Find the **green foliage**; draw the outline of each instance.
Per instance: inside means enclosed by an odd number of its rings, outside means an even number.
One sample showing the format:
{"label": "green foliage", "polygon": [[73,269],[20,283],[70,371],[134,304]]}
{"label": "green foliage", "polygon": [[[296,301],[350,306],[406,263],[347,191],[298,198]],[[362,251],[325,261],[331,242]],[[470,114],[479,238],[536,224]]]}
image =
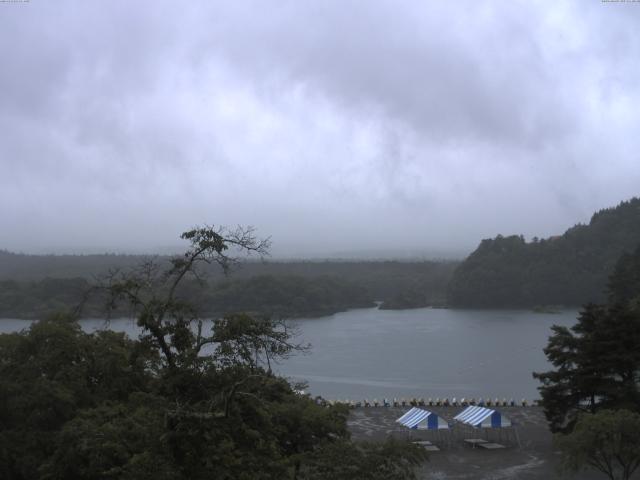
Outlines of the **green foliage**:
{"label": "green foliage", "polygon": [[542,305],[581,305],[589,301],[599,302],[604,301],[607,278],[612,272],[618,258],[625,252],[632,252],[640,243],[640,198],[634,198],[611,209],[603,210],[594,214],[588,225],[578,225],[568,230],[561,236],[526,243],[522,236],[498,236],[492,240],[483,240],[475,251],[456,269],[449,286],[449,303],[456,306],[469,307],[532,307]]}
{"label": "green foliage", "polygon": [[640,284],[628,282],[628,265],[637,265],[640,260],[640,248],[631,256],[622,256],[610,280],[610,303],[606,305],[589,304],[581,311],[577,324],[570,328],[554,326],[545,353],[555,369],[547,372],[534,374],[542,383],[540,390],[546,415],[550,422],[552,430],[566,432],[571,431],[580,412],[593,413],[602,409],[625,408],[634,411],[640,411],[640,393],[637,388],[640,381],[640,313],[635,300],[640,292]]}
{"label": "green foliage", "polygon": [[581,312],[577,324],[571,328],[555,326],[545,353],[555,369],[549,372],[533,374],[542,382],[540,391],[545,412],[554,431],[566,431],[571,429],[579,413],[583,411],[594,412],[600,409],[625,407],[635,409],[640,408],[640,396],[637,391],[638,373],[640,369],[640,315],[621,308],[609,308],[591,304]]}
{"label": "green foliage", "polygon": [[636,309],[640,309],[640,245],[634,253],[627,253],[623,254],[617,263],[613,273],[609,281],[609,302],[613,304],[627,304]]}
{"label": "green foliage", "polygon": [[67,317],[55,317],[33,324],[28,332],[0,335],[0,451],[2,478],[37,478],[37,469],[55,450],[56,439],[60,429],[83,409],[93,408],[101,403],[122,401],[132,394],[148,387],[153,378],[149,375],[158,359],[153,352],[115,332],[103,332],[93,335],[84,334],[75,322]]}
{"label": "green foliage", "polygon": [[285,275],[281,276],[261,275],[242,280],[218,282],[197,303],[206,311],[215,311],[223,314],[242,311],[277,317],[316,316],[334,313],[349,308],[373,306],[373,300],[364,288],[357,286],[353,283],[339,278],[323,276],[312,278]]}
{"label": "green foliage", "polygon": [[[188,279],[180,284],[176,297],[191,305],[196,306],[200,314],[210,316],[223,315],[242,311],[262,315],[286,318],[305,316],[309,317],[326,315],[352,308],[373,306],[373,298],[365,289],[343,279],[324,276],[314,277],[261,275],[244,279],[228,279],[205,285],[197,279]],[[0,281],[0,317],[13,318],[38,318],[49,313],[66,309],[70,311],[83,300],[84,293],[90,288],[90,283],[83,279],[47,279],[34,282]],[[104,298],[96,294],[83,305],[82,315],[88,317],[97,317],[103,314]],[[127,308],[121,307],[112,313],[119,315],[128,315]]]}
{"label": "green foliage", "polygon": [[383,443],[355,443],[346,441],[326,443],[319,448],[306,455],[304,466],[301,470],[299,478],[306,480],[392,480],[415,479],[415,468],[427,460],[427,453],[422,447],[406,442],[390,439]]}
{"label": "green foliage", "polygon": [[593,467],[613,480],[619,479],[628,480],[640,464],[640,415],[626,410],[603,410],[597,413],[581,415],[572,433],[568,435],[556,435],[556,442],[562,453],[563,469],[574,473],[579,472],[587,466]]}
{"label": "green foliage", "polygon": [[52,313],[66,310],[69,311],[81,301],[84,293],[89,289],[90,285],[87,280],[80,278],[63,279],[59,278],[45,278],[37,281],[21,282],[10,280],[0,281],[0,316],[7,318],[28,318],[32,319],[43,318]]}
{"label": "green foliage", "polygon": [[163,402],[158,398],[148,395],[139,395],[128,402],[102,404],[97,407],[80,411],[78,415],[64,425],[56,438],[56,448],[53,454],[40,468],[42,478],[55,479],[136,478],[177,478],[179,474],[172,463],[167,461],[166,448],[161,439],[164,433]]}
{"label": "green foliage", "polygon": [[[210,265],[202,261],[198,268],[208,276],[208,284],[203,286],[198,279],[188,278],[180,284],[179,297],[197,307],[201,315],[215,316],[242,311],[281,318],[322,316],[352,308],[369,307],[376,299],[383,302],[382,308],[411,308],[446,305],[446,287],[457,263],[428,261],[414,262],[378,261],[361,262],[347,261],[227,262],[227,269],[232,268],[234,278],[229,278],[213,268],[219,264],[213,259]],[[123,271],[152,261],[161,271],[170,268],[177,262],[183,262],[184,258],[126,256],[116,255],[60,256],[39,256],[19,255],[0,251],[0,317],[13,318],[42,318],[51,312],[73,309],[83,298],[83,294],[89,287],[89,280],[109,270]],[[85,305],[81,313],[89,318],[102,315],[104,299],[94,295]],[[129,315],[129,311],[124,307],[114,311],[115,315]]]}
{"label": "green foliage", "polygon": [[34,324],[25,332],[0,336],[0,472],[3,479],[45,478],[55,479],[134,478],[286,478],[292,469],[290,457],[312,449],[318,442],[347,437],[346,412],[339,407],[322,408],[308,398],[297,395],[286,382],[258,367],[252,348],[257,345],[276,357],[287,347],[275,347],[268,339],[281,339],[282,334],[274,333],[267,321],[252,322],[249,316],[224,319],[214,336],[216,345],[213,355],[197,363],[180,363],[174,368],[159,360],[160,351],[149,342],[127,340],[123,335],[112,332],[85,333],[69,318],[56,318]]}
{"label": "green foliage", "polygon": [[243,313],[239,313],[214,320],[213,335],[206,343],[212,342],[216,345],[212,357],[218,364],[226,367],[241,366],[254,370],[264,364],[271,372],[271,359],[280,358],[286,358],[291,351],[304,349],[300,346],[290,343],[291,334],[288,325],[282,321],[275,321],[269,318],[255,318]]}
{"label": "green foliage", "polygon": [[61,315],[36,323],[24,332],[0,335],[0,478],[10,480],[53,479],[217,479],[240,480],[301,478],[298,474],[305,471],[311,473],[335,443],[353,452],[357,478],[379,478],[361,472],[387,471],[387,478],[405,478],[421,458],[397,445],[356,447],[349,443],[346,422],[348,411],[342,406],[324,407],[295,392],[290,384],[270,371],[270,363],[304,347],[294,344],[285,322],[243,314],[228,315],[213,322],[211,330],[207,332],[197,310],[179,294],[183,282],[201,280],[200,265],[214,263],[225,269],[235,260],[227,254],[233,248],[261,253],[266,244],[253,238],[250,230],[239,229],[232,232],[204,227],[183,234],[192,246],[182,257],[176,257],[163,268],[149,261],[128,272],[114,272],[95,289],[112,309],[123,303],[135,313],[143,334],[135,341],[113,332],[84,333],[72,316]]}

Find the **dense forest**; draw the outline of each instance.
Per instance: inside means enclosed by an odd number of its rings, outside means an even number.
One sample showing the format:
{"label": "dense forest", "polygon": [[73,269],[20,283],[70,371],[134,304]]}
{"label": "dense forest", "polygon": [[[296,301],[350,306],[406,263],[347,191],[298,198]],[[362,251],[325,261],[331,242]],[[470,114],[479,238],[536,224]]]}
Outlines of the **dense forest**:
{"label": "dense forest", "polygon": [[566,231],[563,235],[546,239],[534,239],[529,243],[521,236],[498,236],[494,239],[483,240],[475,251],[457,267],[449,286],[449,304],[460,307],[493,307],[578,306],[590,301],[602,302],[605,298],[607,280],[620,256],[625,253],[632,252],[640,243],[640,199],[634,198],[613,208],[604,209],[594,214],[587,225],[579,224]]}
{"label": "dense forest", "polygon": [[635,252],[622,254],[608,281],[607,301],[603,304],[588,303],[581,310],[574,326],[554,325],[544,352],[551,367],[548,371],[533,374],[540,382],[541,404],[551,429],[555,434],[555,445],[561,458],[560,471],[564,473],[579,473],[589,467],[598,471],[611,480],[636,478],[633,473],[640,467],[640,394],[638,387],[638,373],[640,369],[640,246]]}
{"label": "dense forest", "polygon": [[272,373],[271,363],[306,348],[295,343],[285,322],[242,314],[225,315],[205,329],[196,307],[182,298],[178,288],[187,280],[200,278],[199,266],[209,262],[227,268],[226,244],[239,242],[244,250],[261,250],[265,245],[250,235],[224,237],[209,228],[187,231],[182,238],[190,238],[192,248],[160,269],[141,267],[106,279],[100,291],[113,309],[119,304],[131,308],[142,332],[137,340],[109,330],[85,334],[73,316],[57,314],[34,323],[26,331],[0,335],[0,478],[11,480],[44,479],[191,479],[251,480],[268,479],[317,480],[328,478],[350,480],[415,479],[413,468],[426,460],[425,450],[408,442],[390,440],[374,444],[351,442],[346,420],[348,411],[345,405],[330,405],[299,392],[303,385],[294,385]]}
{"label": "dense forest", "polygon": [[[382,308],[411,308],[444,304],[446,300],[446,286],[458,262],[450,261],[431,261],[409,262],[388,261],[368,262],[334,261],[304,262],[244,261],[233,266],[228,276],[212,268],[205,268],[206,284],[205,288],[193,281],[181,285],[181,294],[199,308],[203,315],[218,315],[236,311],[246,311],[278,317],[309,317],[328,314],[352,308],[373,306],[376,301],[383,302]],[[39,318],[52,312],[72,309],[82,301],[85,292],[103,275],[112,270],[127,271],[151,257],[119,255],[53,255],[39,256],[0,252],[0,318]],[[83,308],[82,315],[86,317],[103,315],[103,305],[95,295]],[[169,257],[152,257],[159,266],[169,264]],[[122,310],[115,314],[128,314]]]}
{"label": "dense forest", "polygon": [[[364,290],[348,282],[332,277],[320,277],[310,278],[286,276],[257,276],[244,279],[230,279],[213,283],[205,288],[197,281],[184,282],[178,293],[183,300],[192,302],[204,316],[217,316],[239,311],[249,312],[280,318],[298,316],[312,317],[358,307],[369,307],[374,305]],[[0,317],[36,319],[57,311],[72,311],[81,306],[82,317],[99,317],[105,314],[105,302],[99,292],[86,297],[86,292],[92,291],[92,282],[82,278],[62,279],[45,278],[39,281],[26,282],[0,281]],[[130,312],[120,308],[113,314],[127,316]]]}
{"label": "dense forest", "polygon": [[533,375],[542,382],[540,389],[543,405],[553,431],[571,431],[580,413],[585,412],[593,413],[602,409],[630,408],[635,411],[640,411],[640,392],[638,388],[638,373],[640,369],[640,246],[634,252],[622,254],[607,282],[607,300],[604,304],[588,303],[582,307],[576,325],[570,327],[554,325],[545,352],[554,370]]}
{"label": "dense forest", "polygon": [[[640,244],[640,199],[635,198],[595,213],[588,225],[578,224],[559,236],[527,242],[522,236],[504,236],[483,240],[475,251],[463,262],[449,261],[244,261],[234,265],[229,276],[211,268],[205,270],[208,285],[203,289],[189,281],[182,286],[181,293],[205,315],[217,315],[235,311],[246,311],[278,317],[315,316],[381,303],[383,309],[415,308],[429,306],[524,308],[559,306],[578,306],[588,301],[604,301],[607,279],[619,257]],[[50,312],[73,309],[97,278],[112,270],[124,271],[151,258],[161,266],[170,263],[170,256],[147,257],[134,255],[27,255],[0,251],[0,317],[38,318]],[[83,316],[100,316],[102,305],[95,297],[82,311]]]}

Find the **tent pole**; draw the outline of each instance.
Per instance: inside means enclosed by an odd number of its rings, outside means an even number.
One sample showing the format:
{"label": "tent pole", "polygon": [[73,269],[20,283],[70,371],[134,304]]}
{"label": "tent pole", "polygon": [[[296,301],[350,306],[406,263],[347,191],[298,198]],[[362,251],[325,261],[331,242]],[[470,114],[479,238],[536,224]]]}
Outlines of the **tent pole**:
{"label": "tent pole", "polygon": [[521,449],[522,448],[519,437],[517,430],[515,426],[511,427],[513,428],[515,438],[516,438],[519,449]]}

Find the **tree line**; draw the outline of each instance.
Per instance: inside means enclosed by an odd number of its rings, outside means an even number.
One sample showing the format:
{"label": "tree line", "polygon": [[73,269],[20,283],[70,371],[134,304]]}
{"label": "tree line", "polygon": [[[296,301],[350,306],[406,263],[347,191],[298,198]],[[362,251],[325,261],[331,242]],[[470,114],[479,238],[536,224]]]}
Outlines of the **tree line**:
{"label": "tree line", "polygon": [[[205,286],[196,279],[188,279],[180,284],[179,294],[200,308],[202,314],[212,316],[238,311],[245,311],[279,317],[311,317],[331,314],[353,308],[370,307],[377,301],[383,302],[383,308],[414,308],[428,306],[440,306],[446,304],[446,285],[455,267],[455,262],[281,262],[253,262],[239,262],[232,266],[232,275],[228,276],[206,265],[202,268],[207,277]],[[84,294],[98,278],[115,271],[125,271],[135,266],[126,264],[134,258],[141,264],[152,261],[162,268],[170,266],[168,257],[117,257],[123,265],[97,262],[95,269],[104,268],[99,274],[76,277],[44,277],[36,275],[0,280],[0,318],[41,318],[51,312],[73,309],[83,298]],[[91,297],[82,312],[88,318],[102,315],[102,302],[99,297]],[[8,254],[13,260],[32,262],[31,257]],[[114,314],[127,315],[127,311],[121,308]],[[84,273],[94,271],[86,266]],[[62,274],[63,269],[50,272]]]}
{"label": "tree line", "polygon": [[593,215],[588,225],[579,224],[566,231],[563,235],[546,239],[535,238],[528,243],[522,236],[504,236],[483,240],[475,251],[456,268],[448,287],[449,305],[461,307],[500,307],[529,308],[537,306],[579,306],[589,302],[602,302],[606,300],[607,280],[620,256],[633,251],[640,242],[640,198],[634,198],[613,208],[601,210]]}
{"label": "tree line", "polygon": [[0,478],[11,480],[52,479],[217,479],[228,480],[279,479],[317,480],[327,478],[365,480],[416,478],[413,469],[427,458],[423,448],[397,440],[372,444],[351,442],[346,423],[347,409],[342,406],[326,406],[299,392],[303,385],[294,385],[274,374],[270,364],[306,347],[294,343],[288,324],[277,319],[240,313],[221,316],[207,329],[196,307],[178,293],[184,282],[202,279],[202,266],[215,265],[226,271],[232,260],[228,250],[234,246],[242,251],[262,253],[268,245],[255,238],[250,230],[227,230],[202,227],[183,233],[191,248],[162,266],[148,261],[130,270],[115,272],[94,285],[91,293],[101,295],[110,309],[123,305],[132,310],[143,333],[135,340],[113,331],[82,332],[74,316],[58,314],[33,324],[24,332],[0,335]]}
{"label": "tree line", "polygon": [[540,392],[545,413],[564,459],[563,466],[570,471],[578,471],[587,466],[594,468],[613,480],[630,478],[640,465],[640,245],[635,252],[621,255],[608,282],[607,301],[600,304],[588,303],[582,309],[575,325],[571,327],[554,326],[545,353],[553,367],[551,371],[534,373],[534,377],[541,382]]}
{"label": "tree line", "polygon": [[[633,250],[640,241],[640,199],[634,198],[615,207],[596,212],[587,225],[578,224],[559,236],[528,241],[521,235],[503,236],[482,240],[477,249],[463,261],[244,261],[235,266],[233,279],[226,278],[222,271],[205,267],[210,282],[205,292],[185,284],[182,291],[197,293],[210,314],[215,303],[233,309],[245,309],[287,316],[315,316],[363,306],[380,300],[383,308],[395,309],[434,306],[497,308],[527,308],[557,306],[579,306],[590,301],[601,302],[605,300],[607,279],[620,255]],[[150,257],[121,255],[21,255],[0,250],[0,316],[33,317],[68,305],[93,278],[113,269],[126,269],[149,260]],[[258,306],[245,292],[252,291],[256,299],[266,288],[272,292]],[[171,257],[153,257],[157,263],[167,265]]]}
{"label": "tree line", "polygon": [[[288,276],[258,276],[245,279],[232,278],[203,285],[196,279],[189,279],[183,282],[177,292],[181,298],[194,304],[202,315],[213,317],[240,311],[282,318],[322,316],[353,308],[374,306],[373,301],[364,289],[337,277],[319,277],[311,278]],[[0,281],[0,317],[36,319],[58,311],[71,311],[79,304],[84,302],[81,316],[95,318],[104,315],[104,299],[100,294],[93,295],[85,300],[85,293],[91,289],[94,282],[82,278],[64,279],[46,279],[30,282]],[[121,316],[127,316],[131,313],[124,305],[110,313]]]}
{"label": "tree line", "polygon": [[[226,231],[203,227],[182,234],[192,245],[185,254],[160,265],[150,259],[131,269],[112,272],[93,285],[89,293],[97,296],[110,310],[126,307],[135,317],[142,333],[137,340],[112,331],[82,332],[74,315],[57,314],[35,323],[24,332],[0,335],[0,477],[13,480],[78,478],[185,479],[213,478],[230,479],[290,478],[295,479],[415,479],[415,467],[426,459],[424,450],[405,442],[355,443],[349,439],[344,406],[326,406],[298,392],[305,386],[292,384],[272,373],[272,362],[307,348],[294,343],[288,324],[276,318],[246,313],[226,313],[206,329],[198,306],[180,289],[203,284],[203,266],[215,265],[226,272],[233,261],[227,250],[232,246],[260,254],[269,246],[255,238],[250,230]],[[533,374],[541,383],[542,405],[561,452],[565,470],[578,471],[588,465],[612,479],[631,477],[640,465],[640,247],[620,256],[609,279],[606,302],[585,304],[573,328],[554,326],[545,352],[553,369]]]}

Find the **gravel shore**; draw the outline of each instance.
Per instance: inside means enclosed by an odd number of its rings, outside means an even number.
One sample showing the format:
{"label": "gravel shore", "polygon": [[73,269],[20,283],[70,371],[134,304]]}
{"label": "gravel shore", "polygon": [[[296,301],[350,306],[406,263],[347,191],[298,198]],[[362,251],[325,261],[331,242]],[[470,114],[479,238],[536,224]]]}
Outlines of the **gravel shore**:
{"label": "gravel shore", "polygon": [[[571,478],[589,480],[603,479],[603,475],[593,471],[586,471],[572,477],[562,476],[557,469],[559,454],[553,450],[552,437],[540,407],[499,407],[498,410],[511,419],[515,426],[515,432],[511,429],[488,431],[468,430],[456,427],[450,432],[441,433],[406,429],[394,421],[412,407],[372,407],[352,409],[348,423],[353,440],[383,440],[390,436],[401,439],[428,440],[439,447],[440,451],[431,453],[429,461],[420,468],[419,479],[474,479],[483,480],[524,479],[528,480],[539,479]],[[472,447],[464,442],[464,438],[485,438],[490,441],[505,445],[505,449],[489,450]],[[462,407],[424,407],[449,421],[462,410]]]}

